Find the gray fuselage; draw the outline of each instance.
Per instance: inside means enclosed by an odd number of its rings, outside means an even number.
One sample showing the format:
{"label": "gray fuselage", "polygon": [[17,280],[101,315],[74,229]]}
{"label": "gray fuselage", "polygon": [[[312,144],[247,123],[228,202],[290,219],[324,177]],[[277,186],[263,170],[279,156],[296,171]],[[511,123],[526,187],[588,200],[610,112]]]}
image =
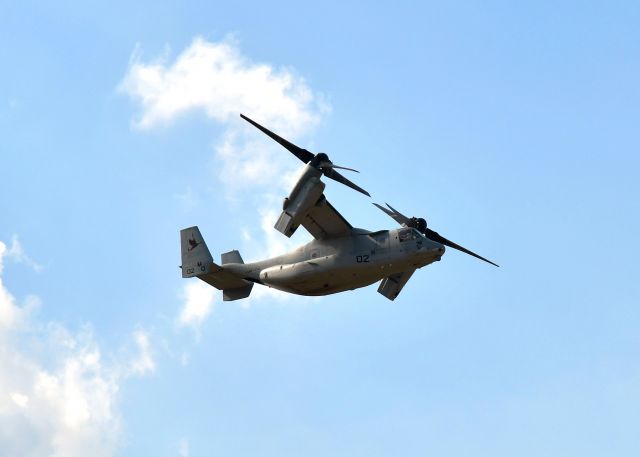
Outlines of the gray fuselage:
{"label": "gray fuselage", "polygon": [[265,260],[244,264],[234,263],[224,264],[224,269],[245,279],[287,292],[302,295],[326,295],[367,286],[388,276],[417,269],[439,260],[445,251],[444,246],[427,238],[412,227],[372,232],[361,229],[354,229],[351,236],[314,240],[286,254]]}

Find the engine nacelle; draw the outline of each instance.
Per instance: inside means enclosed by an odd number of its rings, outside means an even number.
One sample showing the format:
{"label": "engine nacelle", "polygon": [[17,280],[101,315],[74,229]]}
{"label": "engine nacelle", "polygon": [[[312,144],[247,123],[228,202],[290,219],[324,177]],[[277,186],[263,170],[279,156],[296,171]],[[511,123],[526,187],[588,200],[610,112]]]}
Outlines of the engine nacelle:
{"label": "engine nacelle", "polygon": [[284,201],[284,211],[282,212],[275,225],[276,229],[288,237],[294,233],[310,209],[318,200],[324,191],[325,185],[318,177],[305,175],[303,178],[305,182],[296,185],[294,194]]}

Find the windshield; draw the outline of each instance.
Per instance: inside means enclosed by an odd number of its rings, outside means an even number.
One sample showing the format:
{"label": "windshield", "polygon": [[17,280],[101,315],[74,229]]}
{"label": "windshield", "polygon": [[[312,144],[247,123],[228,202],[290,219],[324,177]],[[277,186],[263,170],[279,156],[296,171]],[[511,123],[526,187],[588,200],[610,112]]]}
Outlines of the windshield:
{"label": "windshield", "polygon": [[402,242],[410,240],[415,239],[415,234],[413,233],[414,229],[408,228],[403,229],[399,230],[398,235],[399,241]]}
{"label": "windshield", "polygon": [[400,230],[399,229],[398,235],[399,241],[402,242],[422,238],[423,235],[416,229],[414,228],[405,228]]}

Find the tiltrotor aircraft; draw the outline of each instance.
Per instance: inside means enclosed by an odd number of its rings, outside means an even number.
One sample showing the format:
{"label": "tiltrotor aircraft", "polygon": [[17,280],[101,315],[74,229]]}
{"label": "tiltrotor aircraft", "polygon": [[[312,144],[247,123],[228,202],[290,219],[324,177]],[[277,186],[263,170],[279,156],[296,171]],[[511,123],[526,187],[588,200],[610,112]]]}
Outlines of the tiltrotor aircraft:
{"label": "tiltrotor aircraft", "polygon": [[406,216],[387,204],[387,208],[373,204],[400,224],[401,228],[373,232],[354,227],[328,202],[323,193],[325,185],[320,178],[324,175],[369,196],[367,192],[340,174],[336,169],[355,170],[333,164],[325,153],[314,154],[291,143],[245,116],[241,117],[276,141],[306,164],[300,177],[283,204],[283,210],[275,225],[276,229],[289,238],[301,224],[314,237],[312,241],[288,253],[268,259],[245,264],[237,249],[223,254],[220,265],[216,264],[197,226],[181,230],[182,278],[195,277],[223,291],[223,300],[229,301],[248,297],[255,283],[295,294],[313,296],[326,295],[364,287],[380,281],[378,292],[391,300],[395,299],[416,270],[442,258],[446,246],[456,249],[496,266],[496,264],[450,241],[427,227],[425,219]]}

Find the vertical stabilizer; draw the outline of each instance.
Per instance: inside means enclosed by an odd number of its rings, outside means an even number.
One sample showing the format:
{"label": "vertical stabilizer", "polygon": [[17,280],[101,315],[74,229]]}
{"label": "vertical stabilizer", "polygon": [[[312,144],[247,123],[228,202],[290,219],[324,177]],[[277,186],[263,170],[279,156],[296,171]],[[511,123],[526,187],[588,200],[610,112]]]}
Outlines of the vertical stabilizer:
{"label": "vertical stabilizer", "polygon": [[[241,287],[223,289],[223,301],[231,301],[248,297],[250,294],[254,284],[248,281],[245,286]],[[221,264],[222,266],[230,264],[245,264],[238,250],[234,250],[229,252],[221,254]]]}
{"label": "vertical stabilizer", "polygon": [[223,265],[231,263],[244,264],[244,262],[238,250],[234,250],[229,252],[221,254],[221,265]]}
{"label": "vertical stabilizer", "polygon": [[216,266],[213,262],[213,258],[197,226],[194,226],[180,231],[181,243],[182,277],[186,278],[210,273]]}

